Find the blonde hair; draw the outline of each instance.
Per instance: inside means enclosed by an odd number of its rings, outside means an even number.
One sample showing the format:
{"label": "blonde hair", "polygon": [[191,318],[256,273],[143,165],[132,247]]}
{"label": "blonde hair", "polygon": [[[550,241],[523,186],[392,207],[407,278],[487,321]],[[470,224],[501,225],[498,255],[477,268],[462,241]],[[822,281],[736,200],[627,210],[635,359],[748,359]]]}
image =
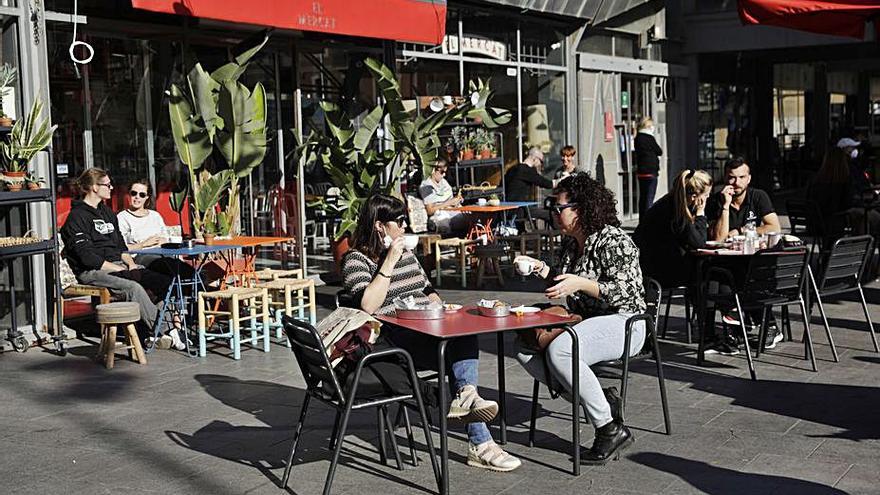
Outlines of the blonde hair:
{"label": "blonde hair", "polygon": [[687,169],[679,173],[674,182],[673,199],[674,216],[677,223],[694,223],[694,217],[688,205],[688,197],[694,194],[698,195],[704,193],[706,189],[711,188],[713,183],[712,178],[707,172],[700,170],[695,170]]}
{"label": "blonde hair", "polygon": [[640,130],[644,129],[648,127],[652,127],[654,124],[653,120],[649,117],[645,117],[643,118],[642,118],[638,125],[637,129]]}
{"label": "blonde hair", "polygon": [[82,195],[86,195],[91,191],[91,187],[99,183],[99,180],[108,176],[108,173],[102,169],[93,167],[84,170],[79,176],[76,181],[76,183]]}

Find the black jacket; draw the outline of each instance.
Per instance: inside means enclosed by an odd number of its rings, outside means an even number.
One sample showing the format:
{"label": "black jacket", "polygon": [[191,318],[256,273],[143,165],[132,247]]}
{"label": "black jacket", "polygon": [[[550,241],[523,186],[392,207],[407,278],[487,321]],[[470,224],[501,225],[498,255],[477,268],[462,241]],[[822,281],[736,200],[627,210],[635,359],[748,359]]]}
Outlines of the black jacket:
{"label": "black jacket", "polygon": [[128,249],[119,231],[116,214],[102,202],[95,208],[82,201],[74,201],[70,212],[61,230],[61,235],[65,246],[64,255],[73,270],[76,274],[86,271],[100,269],[104,261],[113,262],[121,261],[121,254]]}
{"label": "black jacket", "polygon": [[656,176],[659,174],[659,156],[662,156],[662,150],[653,136],[644,132],[638,132],[634,140],[634,158],[636,165],[636,170],[637,174],[650,174]]}
{"label": "black jacket", "polygon": [[708,224],[706,216],[696,216],[694,223],[675,221],[674,206],[671,195],[667,194],[654,203],[642,217],[633,235],[635,241],[640,250],[640,262],[645,275],[656,279],[664,288],[681,286],[692,282],[694,276],[692,259],[687,256],[688,251],[704,247],[708,237]]}
{"label": "black jacket", "polygon": [[518,163],[507,171],[505,175],[505,201],[529,201],[533,199],[531,189],[534,184],[543,188],[553,188],[553,181],[543,176],[534,168],[522,163]]}

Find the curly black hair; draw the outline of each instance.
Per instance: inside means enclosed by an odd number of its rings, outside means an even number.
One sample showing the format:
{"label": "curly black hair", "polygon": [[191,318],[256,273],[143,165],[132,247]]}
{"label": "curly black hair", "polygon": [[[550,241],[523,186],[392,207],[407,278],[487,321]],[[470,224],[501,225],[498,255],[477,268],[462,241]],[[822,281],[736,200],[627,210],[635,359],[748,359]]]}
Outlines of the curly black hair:
{"label": "curly black hair", "polygon": [[586,238],[599,231],[607,225],[618,227],[622,224],[617,217],[616,202],[613,192],[585,173],[579,173],[563,179],[554,189],[554,194],[558,195],[562,193],[566,194],[568,203],[573,203],[578,216],[577,224]]}

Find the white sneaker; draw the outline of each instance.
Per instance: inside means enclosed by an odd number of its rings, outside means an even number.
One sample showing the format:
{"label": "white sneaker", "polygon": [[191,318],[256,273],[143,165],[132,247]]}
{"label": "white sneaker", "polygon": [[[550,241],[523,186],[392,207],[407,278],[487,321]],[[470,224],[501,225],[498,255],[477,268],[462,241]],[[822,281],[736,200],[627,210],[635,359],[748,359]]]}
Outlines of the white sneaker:
{"label": "white sneaker", "polygon": [[175,328],[168,332],[168,336],[170,336],[172,341],[172,347],[177,350],[186,350],[186,343],[182,341],[179,334],[179,330]]}
{"label": "white sneaker", "polygon": [[469,448],[467,465],[500,472],[508,472],[516,469],[522,465],[521,461],[503,450],[492,440],[477,445],[469,444]]}
{"label": "white sneaker", "polygon": [[452,401],[446,419],[460,421],[464,423],[489,422],[497,416],[498,406],[496,402],[483,399],[479,396],[475,386],[471,385],[466,385],[459,390],[457,395]]}

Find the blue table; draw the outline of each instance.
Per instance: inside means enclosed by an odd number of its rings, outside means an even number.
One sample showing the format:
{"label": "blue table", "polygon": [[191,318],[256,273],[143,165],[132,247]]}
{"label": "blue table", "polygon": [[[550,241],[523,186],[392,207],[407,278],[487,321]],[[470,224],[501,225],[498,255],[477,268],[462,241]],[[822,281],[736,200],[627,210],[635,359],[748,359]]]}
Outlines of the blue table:
{"label": "blue table", "polygon": [[[515,206],[524,209],[526,213],[527,219],[530,225],[534,228],[537,228],[532,218],[530,210],[531,207],[537,207],[540,205],[538,202],[524,201],[504,201],[506,202],[501,202],[499,206]],[[504,212],[504,224],[507,225],[507,212]]]}
{"label": "blue table", "polygon": [[184,295],[184,286],[191,286],[192,290],[191,300],[195,300],[198,296],[199,289],[205,290],[201,275],[201,271],[208,254],[229,250],[238,249],[242,246],[228,245],[198,245],[191,247],[185,247],[169,249],[160,247],[134,250],[129,250],[128,254],[158,256],[166,260],[175,260],[181,257],[195,259],[193,266],[194,273],[192,278],[186,279],[179,272],[179,266],[175,265],[173,280],[165,295],[163,308],[157,319],[153,332],[155,338],[146,349],[148,353],[153,351],[156,343],[161,336],[160,331],[162,321],[168,315],[173,322],[173,308],[178,308],[182,327],[185,331],[183,337],[187,347],[187,353],[194,356],[189,347],[188,329],[186,318],[191,309]]}

